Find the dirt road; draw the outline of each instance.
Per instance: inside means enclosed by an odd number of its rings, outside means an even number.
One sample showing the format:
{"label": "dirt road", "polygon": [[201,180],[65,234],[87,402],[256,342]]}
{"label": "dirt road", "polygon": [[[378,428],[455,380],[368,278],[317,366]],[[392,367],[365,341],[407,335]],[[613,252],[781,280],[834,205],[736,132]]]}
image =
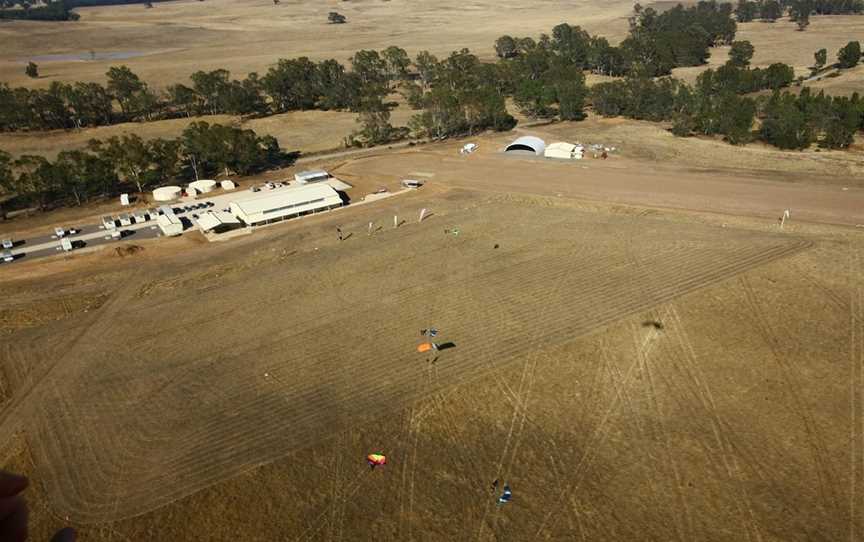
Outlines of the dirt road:
{"label": "dirt road", "polygon": [[756,217],[776,220],[786,209],[790,209],[793,219],[832,224],[855,225],[864,223],[864,185],[861,180],[849,179],[849,186],[832,185],[749,176],[734,176],[727,172],[705,171],[685,169],[616,157],[605,160],[557,161],[501,154],[496,148],[468,156],[458,156],[449,146],[416,150],[348,161],[337,172],[347,178],[371,176],[390,178],[406,178],[421,172],[430,172],[432,182],[454,187],[498,193],[517,193],[569,197],[617,203]]}

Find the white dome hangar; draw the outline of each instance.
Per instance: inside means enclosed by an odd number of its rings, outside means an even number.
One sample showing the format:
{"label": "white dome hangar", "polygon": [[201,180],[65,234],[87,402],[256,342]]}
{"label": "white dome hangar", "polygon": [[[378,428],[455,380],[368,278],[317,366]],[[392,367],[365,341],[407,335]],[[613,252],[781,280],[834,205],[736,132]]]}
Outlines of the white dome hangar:
{"label": "white dome hangar", "polygon": [[514,141],[505,148],[505,152],[513,152],[517,151],[530,152],[539,156],[543,156],[546,146],[543,140],[534,136],[522,136]]}

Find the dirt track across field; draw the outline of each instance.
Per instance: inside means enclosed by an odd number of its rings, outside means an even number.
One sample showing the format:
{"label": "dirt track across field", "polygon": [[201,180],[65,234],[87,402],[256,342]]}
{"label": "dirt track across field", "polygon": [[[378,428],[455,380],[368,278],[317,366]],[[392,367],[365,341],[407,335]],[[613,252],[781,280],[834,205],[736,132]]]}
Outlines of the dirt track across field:
{"label": "dirt track across field", "polygon": [[354,160],[334,171],[347,179],[372,176],[387,179],[413,178],[419,172],[435,172],[430,182],[468,189],[500,193],[518,193],[570,197],[618,203],[777,219],[785,209],[790,209],[797,220],[849,225],[864,224],[864,183],[859,179],[834,179],[832,184],[801,182],[801,175],[789,174],[786,181],[779,174],[766,179],[745,171],[736,175],[732,169],[721,172],[682,168],[674,164],[659,164],[616,157],[607,160],[555,161],[538,157],[510,156],[500,152],[508,141],[502,137],[484,141],[484,151],[462,157],[452,150],[456,145],[443,145],[434,150],[423,149]]}

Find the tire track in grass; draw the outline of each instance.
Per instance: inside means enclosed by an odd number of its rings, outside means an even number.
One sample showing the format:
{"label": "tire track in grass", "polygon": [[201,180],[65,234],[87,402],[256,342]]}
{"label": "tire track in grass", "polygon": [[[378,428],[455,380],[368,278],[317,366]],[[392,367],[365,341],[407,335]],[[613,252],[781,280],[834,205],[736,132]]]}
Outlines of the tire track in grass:
{"label": "tire track in grass", "polygon": [[[647,441],[652,436],[643,419],[642,412],[635,405],[629,389],[621,388],[623,380],[623,375],[620,370],[613,362],[609,355],[609,349],[604,345],[601,349],[601,355],[602,363],[597,365],[606,369],[610,385],[617,392],[621,393],[627,406],[632,414],[638,435],[643,441]],[[654,502],[660,503],[660,494],[654,474],[654,465],[644,462],[640,464],[645,468],[645,474],[648,481]],[[634,347],[637,357],[641,356],[646,343],[639,344],[637,333],[633,331]],[[596,407],[597,412],[601,412],[601,405],[598,400]],[[601,393],[597,396],[602,398]],[[603,387],[597,384],[598,388]]]}
{"label": "tire track in grass", "polygon": [[[656,431],[660,437],[665,454],[665,466],[673,475],[667,478],[674,481],[673,490],[678,500],[680,508],[683,512],[683,518],[678,514],[673,514],[672,521],[679,539],[683,541],[692,539],[692,528],[688,529],[691,515],[686,498],[683,494],[680,471],[676,457],[672,452],[669,433],[664,423],[664,414],[652,373],[650,357],[651,351],[660,339],[659,333],[654,329],[650,329],[646,335],[642,347],[638,347],[636,351],[638,360],[640,364],[640,371],[644,374],[647,385],[643,389],[650,400],[656,416]],[[638,328],[635,323],[630,325],[632,335],[637,344],[640,336]]]}
{"label": "tire track in grass", "polygon": [[678,344],[678,360],[685,369],[687,378],[691,380],[691,389],[697,401],[708,416],[721,461],[729,480],[735,482],[740,495],[735,500],[735,506],[745,526],[748,539],[754,538],[761,542],[762,538],[758,523],[740,466],[731,442],[726,434],[729,428],[722,418],[713,395],[702,370],[693,344],[688,335],[682,319],[674,303],[670,303],[668,313],[673,325],[671,330]]}
{"label": "tire track in grass", "polygon": [[[372,408],[393,408],[433,391],[412,385],[413,373],[401,367],[405,359],[385,343],[373,353],[358,351],[349,367],[342,371],[345,350],[328,343],[332,326],[349,325],[353,314],[331,321],[328,327],[299,332],[293,330],[274,341],[263,345],[248,341],[218,359],[228,367],[221,371],[231,386],[222,393],[223,406],[211,415],[202,415],[184,431],[182,442],[163,449],[146,443],[166,440],[162,410],[171,410],[177,401],[143,406],[151,414],[138,420],[134,430],[112,420],[104,433],[112,438],[135,430],[133,441],[143,442],[138,457],[113,457],[90,451],[91,456],[104,462],[106,468],[92,480],[78,480],[80,473],[66,473],[66,480],[75,478],[79,493],[72,500],[60,499],[73,508],[85,505],[92,512],[99,510],[99,499],[112,470],[125,460],[142,463],[131,476],[138,495],[123,494],[127,507],[137,503],[160,504],[206,486],[249,464],[278,458],[308,439],[320,438],[310,427],[320,427],[334,413],[333,408],[356,411],[360,405]],[[787,246],[776,246],[756,253],[752,251],[738,263],[703,269],[685,260],[669,263],[658,273],[670,282],[662,287],[647,287],[638,298],[631,298],[643,283],[624,284],[620,282],[631,274],[625,267],[595,277],[595,289],[581,288],[592,280],[568,275],[573,268],[567,258],[539,261],[522,267],[522,275],[511,279],[492,274],[480,280],[492,279],[494,283],[484,288],[499,288],[503,305],[509,304],[536,340],[524,341],[524,335],[503,337],[497,345],[480,333],[475,343],[467,343],[439,368],[443,377],[433,387],[446,387],[453,379],[476,378],[485,367],[497,366],[535,351],[540,344],[552,346],[666,298],[726,277],[734,268],[751,266],[794,249]],[[249,359],[270,359],[275,351],[321,353],[306,361],[290,359],[292,371],[308,370],[324,376],[316,386],[319,390],[337,390],[333,393],[312,392],[302,377],[285,385],[277,397],[257,398],[257,381],[246,377],[237,380],[228,368],[249,366]],[[590,317],[573,313],[573,307],[561,302],[549,284],[561,285],[558,290],[586,291],[582,297]],[[93,416],[93,405],[75,405],[63,419],[52,420],[40,434],[56,434],[66,421]],[[243,411],[265,412],[267,423],[251,424],[242,416],[234,416],[235,401],[250,399]],[[65,444],[48,442],[45,457],[77,456]],[[160,486],[159,480],[184,479],[184,485],[151,492],[148,488]],[[283,397],[289,396],[299,406],[287,416]],[[382,335],[392,334],[401,323],[381,324]],[[471,311],[471,297],[451,311]],[[394,304],[406,302],[412,293],[394,297]],[[542,318],[534,318],[536,307],[544,307]],[[202,460],[201,449],[217,449]],[[268,366],[253,361],[249,371]],[[198,383],[191,398],[206,390]],[[591,264],[603,264],[580,262],[591,276]],[[693,260],[711,253],[694,251]],[[525,295],[534,295],[525,309]],[[113,506],[101,512],[113,515]],[[520,286],[525,286],[528,292],[518,292]],[[332,402],[338,398],[344,406]]]}
{"label": "tire track in grass", "polygon": [[834,487],[831,477],[830,470],[826,467],[824,459],[828,454],[824,447],[824,442],[812,417],[803,402],[801,386],[796,380],[792,369],[789,365],[784,354],[784,348],[778,343],[747,276],[743,274],[739,279],[745,299],[745,304],[748,308],[753,319],[754,326],[765,344],[769,347],[773,359],[779,368],[789,394],[792,400],[792,410],[802,422],[811,456],[817,481],[817,488],[820,497],[818,507],[823,516],[827,518],[826,503],[831,503],[835,508],[839,507],[836,491],[828,489]]}
{"label": "tire track in grass", "polygon": [[[534,335],[529,342],[535,344],[535,349],[531,350],[530,358],[526,359],[517,392],[513,393],[514,401],[510,427],[495,473],[495,480],[501,478],[505,460],[512,437],[517,416],[521,413],[516,442],[511,457],[511,461],[516,461],[518,449],[527,415],[529,395],[536,382],[537,359],[539,352],[542,328],[536,328]],[[583,231],[579,241],[571,245],[572,249],[568,253],[568,259],[573,260],[581,251],[588,234]],[[487,517],[493,505],[498,505],[488,501],[481,517],[477,539],[482,540]],[[489,291],[496,297],[496,306],[518,306],[511,304],[502,303],[501,290],[493,289]],[[564,289],[565,281],[561,281],[556,284],[554,296],[559,297]],[[492,533],[493,537],[498,522],[493,517]],[[526,387],[526,377],[528,382]]]}
{"label": "tire track in grass", "polygon": [[[651,346],[657,343],[660,337],[656,329],[651,328],[645,338],[645,343],[636,349],[636,353],[641,365],[640,370],[646,375],[647,387],[646,391],[651,400],[657,419],[655,425],[662,439],[665,450],[666,459],[665,466],[672,471],[673,477],[664,476],[664,479],[674,480],[673,490],[679,501],[679,505],[684,512],[685,517],[683,524],[680,516],[673,511],[671,520],[674,525],[679,539],[683,541],[692,538],[692,517],[682,490],[682,484],[677,460],[671,449],[668,432],[664,426],[664,417],[649,363],[650,351],[645,349],[646,343]],[[651,269],[646,267],[634,247],[634,230],[630,230],[622,232],[627,255],[635,268],[651,277]],[[634,341],[638,344],[639,337],[638,328],[633,324],[631,328]],[[652,472],[649,476],[655,496],[657,495]],[[633,225],[637,221],[634,216]]]}
{"label": "tire track in grass", "polygon": [[849,303],[850,345],[850,388],[849,392],[850,412],[850,456],[849,541],[854,542],[861,537],[859,493],[864,482],[864,332],[861,328],[864,323],[864,289],[861,284],[860,274],[861,270],[861,257],[850,250],[849,272],[851,277],[857,277],[856,284],[852,291]]}
{"label": "tire track in grass", "polygon": [[[735,273],[729,270],[729,266],[739,272],[747,268],[784,256],[810,246],[810,243],[803,242],[783,250],[768,250],[761,253],[762,258],[756,257],[757,264],[752,263],[753,258],[745,259],[733,266],[720,264],[711,267],[719,277],[726,278]],[[590,457],[594,441],[601,437],[600,433],[604,427],[612,410],[616,408],[619,395],[609,408],[598,426],[592,434],[589,440],[589,445],[584,453],[577,466],[577,479],[567,490],[571,490],[579,485],[578,475],[581,475],[583,466]],[[557,506],[553,506],[542,519],[535,538],[539,538],[545,529],[547,524],[557,509]],[[628,383],[631,379],[633,370],[636,365],[635,363],[628,368],[626,379]],[[691,289],[679,285],[682,295]],[[563,492],[558,497],[559,502],[564,496]],[[678,297],[673,294],[670,298]],[[715,281],[707,281],[708,284]]]}

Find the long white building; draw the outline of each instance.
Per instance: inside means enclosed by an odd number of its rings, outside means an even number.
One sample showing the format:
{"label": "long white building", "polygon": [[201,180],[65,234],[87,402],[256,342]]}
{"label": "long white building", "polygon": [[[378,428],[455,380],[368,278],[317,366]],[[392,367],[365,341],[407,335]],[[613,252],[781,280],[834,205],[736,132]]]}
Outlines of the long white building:
{"label": "long white building", "polygon": [[343,205],[342,199],[334,188],[326,184],[308,184],[293,188],[266,193],[262,193],[258,196],[231,202],[229,206],[231,213],[248,226],[262,225],[268,223],[292,218],[339,207]]}

